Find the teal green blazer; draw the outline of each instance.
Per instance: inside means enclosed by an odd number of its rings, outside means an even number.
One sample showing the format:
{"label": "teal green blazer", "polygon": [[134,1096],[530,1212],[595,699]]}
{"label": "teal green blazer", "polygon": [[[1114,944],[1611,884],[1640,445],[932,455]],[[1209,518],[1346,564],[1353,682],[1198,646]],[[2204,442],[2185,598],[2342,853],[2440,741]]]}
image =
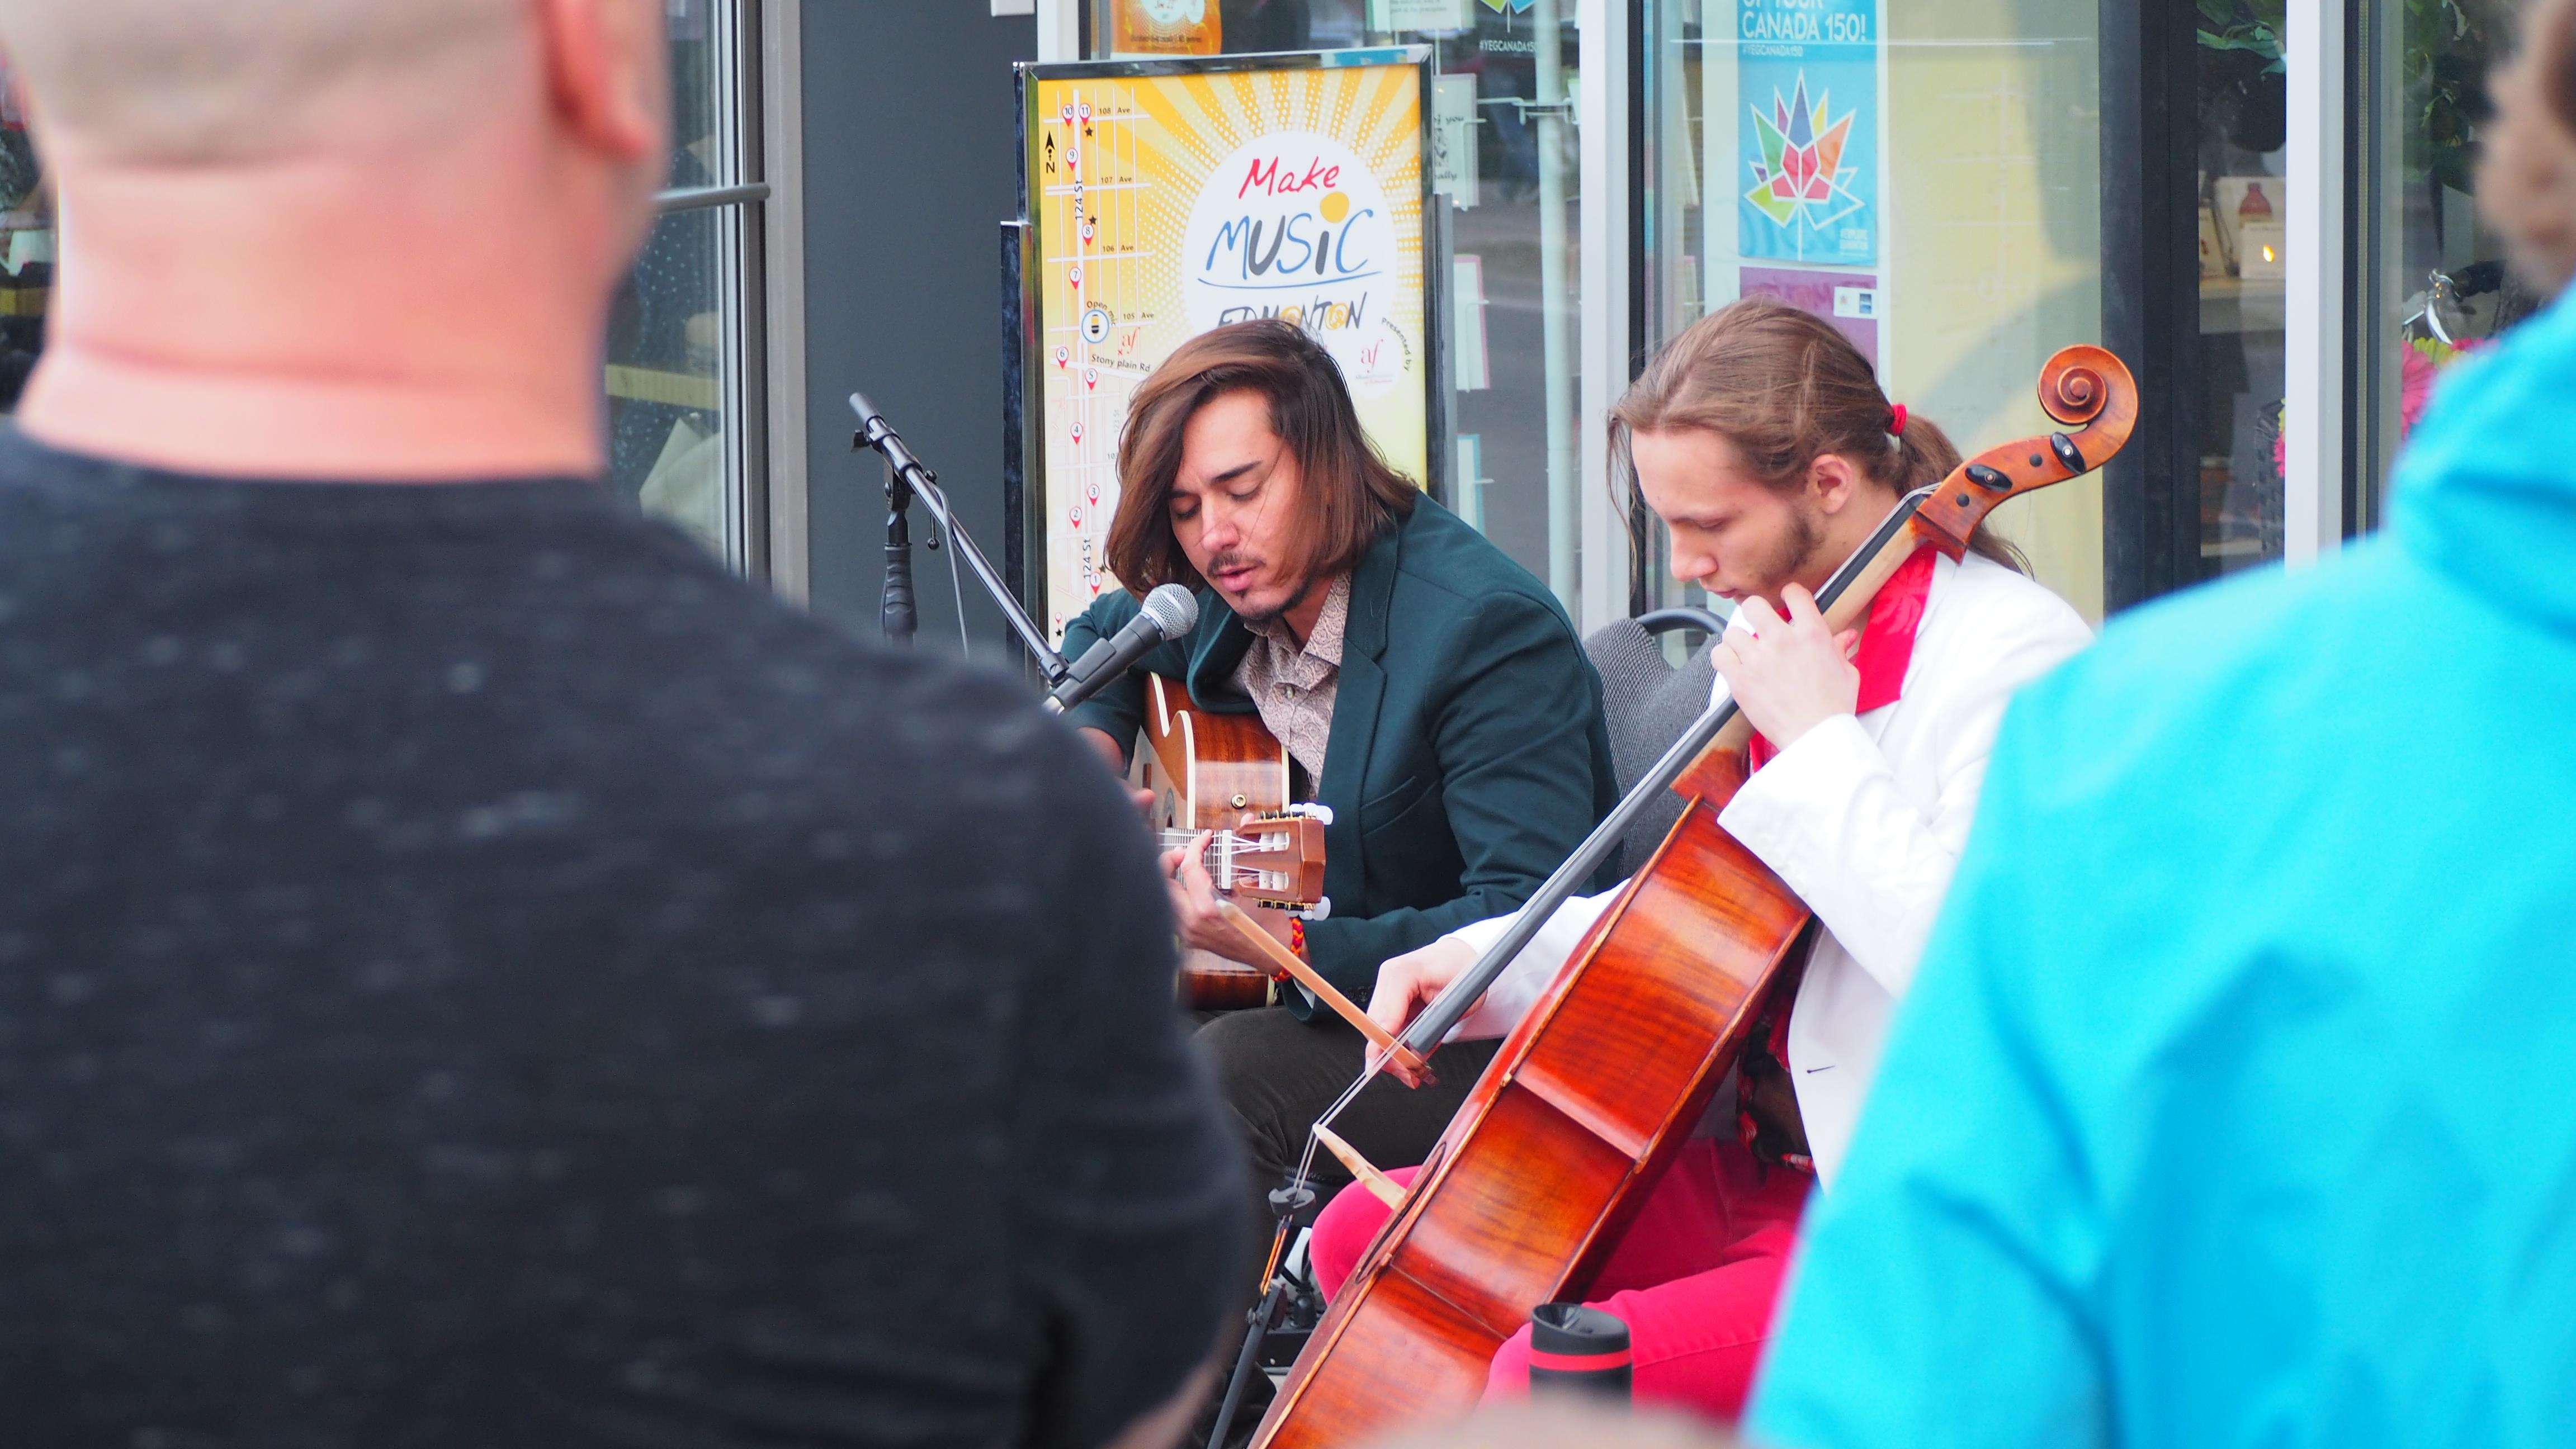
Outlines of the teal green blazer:
{"label": "teal green blazer", "polygon": [[[1307,927],[1309,958],[1323,976],[1365,1005],[1380,964],[1467,923],[1508,913],[1523,903],[1617,801],[1617,788],[1603,715],[1601,687],[1567,615],[1541,583],[1448,510],[1426,498],[1355,567],[1333,721],[1316,799],[1334,813],[1325,834],[1331,915]],[[1196,631],[1145,656],[1137,669],[1178,678],[1210,712],[1253,712],[1233,676],[1255,637],[1210,588],[1202,590]],[[1131,746],[1143,718],[1145,690],[1133,672],[1066,716]],[[1123,592],[1104,596],[1068,624],[1062,650],[1073,658],[1135,617],[1139,601]],[[1302,994],[1287,994],[1293,1010],[1311,1015]]]}

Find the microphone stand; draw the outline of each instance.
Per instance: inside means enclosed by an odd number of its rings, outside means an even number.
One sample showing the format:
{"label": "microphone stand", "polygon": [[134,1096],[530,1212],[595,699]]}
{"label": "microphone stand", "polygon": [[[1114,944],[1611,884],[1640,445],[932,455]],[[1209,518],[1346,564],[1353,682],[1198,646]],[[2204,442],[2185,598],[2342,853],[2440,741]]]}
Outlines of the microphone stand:
{"label": "microphone stand", "polygon": [[1037,663],[1050,691],[1062,684],[1071,672],[1065,660],[1054,650],[990,561],[957,523],[935,476],[914,457],[893,428],[856,392],[848,400],[862,427],[854,438],[854,449],[874,449],[887,463],[886,489],[889,511],[885,549],[885,585],[881,622],[889,639],[908,648],[917,629],[908,523],[908,510],[916,500],[929,510],[938,526],[928,544],[935,549],[944,535],[999,609],[1010,628]]}
{"label": "microphone stand", "polygon": [[[914,491],[905,473],[888,464],[885,486],[888,504],[884,553],[884,575],[880,619],[884,637],[898,648],[912,648],[917,631],[917,624],[908,519]],[[928,542],[935,551],[940,544],[936,532]]]}

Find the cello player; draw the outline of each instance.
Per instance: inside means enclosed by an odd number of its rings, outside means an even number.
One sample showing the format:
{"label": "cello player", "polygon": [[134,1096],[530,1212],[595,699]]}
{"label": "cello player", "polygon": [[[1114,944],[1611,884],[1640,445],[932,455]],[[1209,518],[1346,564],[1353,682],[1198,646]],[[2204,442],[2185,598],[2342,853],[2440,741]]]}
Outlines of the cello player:
{"label": "cello player", "polygon": [[[1074,656],[1135,618],[1141,594],[1167,582],[1193,588],[1202,604],[1197,630],[1146,655],[1136,669],[1177,678],[1204,709],[1258,712],[1307,782],[1298,794],[1329,806],[1325,884],[1335,909],[1302,932],[1309,963],[1355,1000],[1367,1000],[1379,963],[1469,922],[1512,912],[1579,843],[1617,798],[1597,679],[1564,612],[1538,579],[1379,459],[1362,430],[1337,364],[1322,345],[1295,325],[1270,319],[1218,327],[1181,345],[1136,392],[1118,450],[1122,492],[1107,544],[1108,564],[1129,592],[1109,592],[1067,626],[1063,649]],[[1224,1014],[1199,1032],[1255,1160],[1250,1232],[1265,1246],[1273,1223],[1262,1194],[1297,1162],[1314,1118],[1360,1071],[1364,1042],[1357,1031],[1292,990],[1281,1006]],[[1343,1120],[1360,1149],[1407,1162],[1426,1154],[1496,1045],[1473,1043],[1439,1086],[1419,1093],[1376,1083]],[[1195,852],[1174,852],[1164,861],[1183,942],[1236,959],[1255,959],[1224,919]],[[1145,713],[1143,680],[1133,673],[1066,716],[1121,771]]]}
{"label": "cello player", "polygon": [[[1740,606],[1711,659],[1755,730],[1754,771],[1719,822],[1798,893],[1819,920],[1804,970],[1771,991],[1739,1064],[1738,1084],[1652,1192],[1592,1285],[1593,1302],[1630,1324],[1636,1395],[1731,1419],[1741,1413],[1807,1195],[1837,1169],[1891,1013],[1903,994],[1965,839],[2002,709],[2014,689],[2085,647],[2091,632],[2069,605],[2015,569],[2009,548],[1980,531],[1960,562],[1920,551],[1878,593],[1864,627],[1836,638],[1817,611],[1812,594],[1907,492],[1946,476],[1960,456],[1938,427],[1887,401],[1866,358],[1826,321],[1777,303],[1747,299],[1710,314],[1664,348],[1613,412],[1614,435],[1628,438],[1640,493],[1671,530],[1673,572]],[[1528,1011],[1613,896],[1568,901],[1452,1035],[1458,1040],[1502,1037]],[[1370,1012],[1396,1031],[1503,934],[1504,921],[1469,926],[1382,968]],[[1329,1294],[1346,1280],[1388,1210],[1367,1193],[1341,1192],[1320,1216],[1310,1253]],[[1527,1328],[1496,1354],[1488,1394],[1507,1397],[1527,1382]]]}

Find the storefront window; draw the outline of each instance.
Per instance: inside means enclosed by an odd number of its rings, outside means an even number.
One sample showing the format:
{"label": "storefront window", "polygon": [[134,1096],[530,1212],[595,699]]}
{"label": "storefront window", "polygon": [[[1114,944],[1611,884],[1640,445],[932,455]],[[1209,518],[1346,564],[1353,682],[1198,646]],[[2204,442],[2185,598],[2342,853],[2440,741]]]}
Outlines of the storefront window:
{"label": "storefront window", "polygon": [[0,413],[13,412],[42,348],[55,268],[55,237],[51,201],[31,139],[15,79],[4,61],[0,61]]}
{"label": "storefront window", "polygon": [[2473,200],[2477,129],[2489,116],[2486,74],[2511,48],[2512,8],[2502,0],[2369,0],[2361,83],[2368,98],[2360,138],[2362,183],[2354,207],[2361,243],[2356,326],[2356,480],[2363,527],[2380,521],[2388,474],[2440,371],[2533,312],[2546,300],[2508,271],[2501,239],[2481,221]]}
{"label": "storefront window", "polygon": [[1432,223],[1445,229],[1450,272],[1451,418],[1455,438],[1450,495],[1456,509],[1575,608],[1579,581],[1580,491],[1580,186],[1574,118],[1581,62],[1573,0],[1100,0],[1093,13],[1094,55],[1229,53],[1402,44],[1429,45],[1436,57],[1432,96],[1437,206]]}
{"label": "storefront window", "polygon": [[[1902,6],[1862,0],[1648,0],[1646,255],[1648,347],[1658,346],[1710,309],[1746,295],[1771,296],[1829,317],[1871,357],[1891,398],[1936,421],[1968,452],[2049,428],[2034,399],[2038,368],[2059,346],[2101,340],[2098,0],[1965,0]],[[2097,620],[2104,604],[2101,483],[2085,478],[2014,503],[1994,524],[2026,552],[2038,577]],[[1647,576],[1665,602],[1700,602],[1670,583],[1655,539]]]}
{"label": "storefront window", "polygon": [[2285,277],[2297,260],[2287,256],[2286,76],[2281,39],[2284,0],[2199,0],[2197,16],[2177,11],[2181,23],[2195,23],[2198,43],[2198,166],[2200,286],[2199,549],[2204,578],[2278,559],[2284,552]]}
{"label": "storefront window", "polygon": [[761,197],[740,187],[748,174],[744,18],[740,0],[668,0],[675,146],[662,215],[611,311],[606,377],[612,484],[646,510],[679,526],[717,554],[748,568],[752,537],[745,402],[756,269],[749,264]]}
{"label": "storefront window", "polygon": [[720,208],[676,212],[661,218],[612,311],[608,374],[612,479],[647,511],[675,523],[719,555],[729,556],[732,460],[726,378],[729,297],[722,260],[729,219]]}

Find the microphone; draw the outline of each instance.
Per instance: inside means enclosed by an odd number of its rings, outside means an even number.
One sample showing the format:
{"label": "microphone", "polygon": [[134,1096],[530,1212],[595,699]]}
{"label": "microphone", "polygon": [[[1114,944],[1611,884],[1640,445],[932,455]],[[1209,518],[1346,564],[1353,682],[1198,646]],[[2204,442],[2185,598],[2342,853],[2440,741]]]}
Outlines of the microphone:
{"label": "microphone", "polygon": [[1140,614],[1113,636],[1096,643],[1072,664],[1063,683],[1050,695],[1043,708],[1057,715],[1095,695],[1157,645],[1186,636],[1198,622],[1199,608],[1195,596],[1178,584],[1166,584],[1152,591],[1143,602]]}

